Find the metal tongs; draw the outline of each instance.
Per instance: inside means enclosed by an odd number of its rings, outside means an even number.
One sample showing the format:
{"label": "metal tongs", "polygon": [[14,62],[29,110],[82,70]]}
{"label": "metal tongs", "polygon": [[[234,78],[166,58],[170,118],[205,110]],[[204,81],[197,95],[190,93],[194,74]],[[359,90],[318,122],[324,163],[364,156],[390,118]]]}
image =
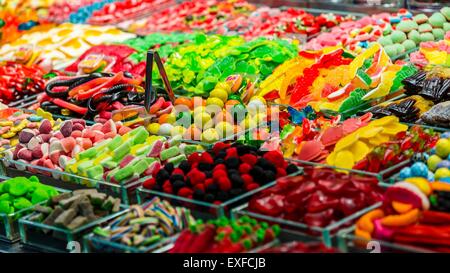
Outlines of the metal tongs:
{"label": "metal tongs", "polygon": [[169,99],[173,102],[175,101],[175,96],[169,80],[166,73],[165,69],[158,52],[150,49],[147,53],[146,64],[146,70],[144,106],[140,106],[134,105],[125,107],[112,113],[112,119],[115,121],[121,121],[129,119],[136,116],[140,117],[135,122],[144,122],[149,120],[155,116],[150,113],[150,109],[153,104],[157,99],[155,88],[153,88],[152,79],[153,63],[156,62],[160,76],[162,80]]}

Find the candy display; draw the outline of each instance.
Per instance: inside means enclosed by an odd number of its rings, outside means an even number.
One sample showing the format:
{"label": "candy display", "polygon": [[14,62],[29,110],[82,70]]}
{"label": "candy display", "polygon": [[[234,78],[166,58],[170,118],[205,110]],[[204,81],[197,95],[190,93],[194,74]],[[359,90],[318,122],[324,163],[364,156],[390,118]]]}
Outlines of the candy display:
{"label": "candy display", "polygon": [[304,174],[299,176],[283,178],[278,180],[276,185],[257,194],[249,201],[248,211],[271,217],[275,221],[281,218],[294,222],[303,223],[309,227],[319,227],[323,228],[376,203],[382,200],[382,189],[378,186],[376,178],[344,174],[331,169],[313,168],[307,167]]}
{"label": "candy display", "polygon": [[383,205],[379,208],[365,214],[357,221],[355,229],[355,235],[366,240],[376,239],[378,240],[397,243],[401,245],[414,246],[440,252],[448,252],[447,232],[446,227],[449,221],[449,216],[447,204],[448,200],[448,187],[440,182],[429,183],[425,178],[410,178],[403,181],[399,182],[388,188],[384,194]]}
{"label": "candy display", "polygon": [[[372,252],[449,252],[448,235],[450,201],[450,7],[441,1],[425,4],[421,1],[338,1],[173,0],[0,0],[0,241],[0,252],[183,253],[309,253]],[[267,260],[265,266],[272,269],[274,265]],[[169,270],[175,261],[164,265]]]}
{"label": "candy display", "polygon": [[150,189],[210,203],[219,204],[232,198],[256,189],[281,177],[298,172],[298,167],[285,161],[280,153],[276,151],[271,151],[258,154],[255,147],[237,144],[232,146],[229,144],[219,142],[215,144],[213,148],[207,151],[200,153],[194,153],[188,156],[187,159],[179,161],[179,165],[165,165],[160,168],[155,170],[152,177],[143,183],[144,188]]}
{"label": "candy display", "polygon": [[133,247],[144,250],[162,241],[163,239],[168,238],[195,224],[195,220],[191,215],[189,209],[178,207],[173,207],[166,201],[156,198],[143,206],[135,205],[130,207],[129,212],[115,219],[105,227],[99,227],[95,229],[93,233],[103,239],[113,241],[129,247]]}
{"label": "candy display", "polygon": [[268,243],[274,240],[280,232],[280,228],[276,225],[270,226],[264,222],[260,222],[245,216],[235,220],[231,220],[226,218],[220,218],[216,220],[205,223],[199,220],[188,229],[184,230],[176,240],[173,247],[168,251],[171,253],[240,253],[245,252]]}

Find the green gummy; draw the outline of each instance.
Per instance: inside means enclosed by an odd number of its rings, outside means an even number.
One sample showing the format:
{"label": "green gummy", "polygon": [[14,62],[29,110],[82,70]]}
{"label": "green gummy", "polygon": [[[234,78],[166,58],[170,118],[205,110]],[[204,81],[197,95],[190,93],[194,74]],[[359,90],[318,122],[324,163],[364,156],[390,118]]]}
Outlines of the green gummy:
{"label": "green gummy", "polygon": [[50,196],[46,190],[42,188],[39,188],[34,191],[31,196],[31,202],[32,204],[36,204],[47,200],[51,197]]}
{"label": "green gummy", "polygon": [[161,151],[160,155],[160,159],[163,160],[163,161],[175,156],[179,155],[180,154],[180,150],[179,147],[175,146],[173,147],[171,147],[165,150]]}
{"label": "green gummy", "polygon": [[98,151],[96,147],[93,147],[89,149],[84,151],[80,152],[78,156],[79,156],[80,160],[84,159],[88,159],[93,157],[97,155]]}
{"label": "green gummy", "polygon": [[390,92],[394,92],[400,89],[402,85],[402,81],[407,78],[413,75],[417,72],[417,68],[413,65],[405,65],[397,72],[390,90]]}
{"label": "green gummy", "polygon": [[112,139],[107,145],[107,148],[111,151],[112,151],[122,143],[122,137],[118,135]]}
{"label": "green gummy", "polygon": [[10,212],[10,202],[5,200],[1,200],[3,201],[0,201],[0,213],[9,214]]}
{"label": "green gummy", "polygon": [[98,178],[102,176],[103,174],[103,166],[101,165],[95,165],[97,166],[93,166],[86,170],[86,173],[89,178]]}
{"label": "green gummy", "polygon": [[23,197],[18,197],[20,198],[16,198],[13,202],[13,206],[14,204],[15,209],[20,210],[31,207],[33,204],[27,199]]}
{"label": "green gummy", "polygon": [[247,250],[252,248],[253,246],[252,241],[249,239],[245,239],[242,243],[245,249],[247,249]]}
{"label": "green gummy", "polygon": [[132,146],[130,141],[126,141],[121,145],[115,149],[114,148],[113,155],[113,160],[119,160],[126,156],[130,151]]}
{"label": "green gummy", "polygon": [[140,144],[144,143],[149,136],[149,132],[143,127],[139,127],[130,132],[135,132],[131,135],[133,135],[133,145]]}
{"label": "green gummy", "polygon": [[93,163],[92,161],[85,161],[81,163],[77,166],[77,169],[79,173],[84,173],[88,168],[92,167]]}
{"label": "green gummy", "polygon": [[274,233],[276,237],[277,236],[279,235],[281,231],[281,227],[278,225],[274,225],[273,224],[272,229]]}
{"label": "green gummy", "polygon": [[177,156],[169,159],[168,160],[169,163],[173,163],[175,166],[179,165],[182,161],[187,159],[185,155],[183,154],[181,154]]}
{"label": "green gummy", "polygon": [[9,189],[9,193],[15,196],[21,196],[27,193],[30,186],[28,181],[26,178],[22,177],[18,177],[14,178],[14,183],[12,180],[10,183]]}
{"label": "green gummy", "polygon": [[360,79],[369,87],[372,82],[372,80],[369,75],[360,69],[357,70],[357,75],[359,79]]}
{"label": "green gummy", "polygon": [[156,161],[155,159],[151,158],[143,158],[145,159],[141,160],[134,164],[134,174],[139,175],[146,171],[148,167],[149,167],[152,162]]}
{"label": "green gummy", "polygon": [[111,160],[103,162],[102,163],[101,165],[105,168],[109,169],[113,169],[117,167],[119,164],[118,162],[114,161],[111,159]]}
{"label": "green gummy", "polygon": [[189,155],[195,152],[197,152],[198,148],[197,150],[197,145],[184,145],[183,149],[183,153],[187,155]]}
{"label": "green gummy", "polygon": [[120,169],[118,168],[114,168],[116,169],[111,170],[107,175],[106,179],[107,181],[111,181],[111,180]]}
{"label": "green gummy", "polygon": [[133,175],[134,171],[134,170],[133,166],[129,165],[127,165],[127,166],[123,168],[118,170],[113,176],[115,180],[120,182],[121,181],[130,176]]}
{"label": "green gummy", "polygon": [[94,234],[104,237],[109,237],[110,235],[109,231],[100,227],[97,226],[93,231]]}
{"label": "green gummy", "polygon": [[340,114],[341,113],[346,112],[350,110],[355,110],[357,111],[359,109],[358,106],[361,106],[362,99],[363,97],[366,93],[366,91],[360,88],[358,88],[351,92],[351,93],[349,97],[343,101],[339,109]]}

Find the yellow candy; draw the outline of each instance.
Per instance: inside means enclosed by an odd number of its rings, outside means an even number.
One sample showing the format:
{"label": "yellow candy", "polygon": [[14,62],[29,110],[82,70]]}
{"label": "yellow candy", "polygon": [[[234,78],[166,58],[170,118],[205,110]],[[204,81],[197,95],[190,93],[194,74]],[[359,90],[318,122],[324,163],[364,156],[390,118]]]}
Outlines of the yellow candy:
{"label": "yellow candy", "polygon": [[219,135],[215,129],[214,128],[210,128],[206,130],[201,134],[201,140],[204,142],[211,143],[219,140]]}
{"label": "yellow candy", "polygon": [[357,141],[351,148],[350,150],[353,155],[355,163],[363,159],[370,151],[368,146],[362,141]]}
{"label": "yellow candy", "polygon": [[175,126],[171,129],[170,133],[172,137],[178,135],[183,135],[187,129],[182,126]]}
{"label": "yellow candy", "polygon": [[228,93],[227,91],[223,89],[218,89],[217,87],[212,91],[210,93],[210,98],[219,98],[223,102],[225,103],[227,101],[228,97]]}
{"label": "yellow candy", "polygon": [[362,138],[371,138],[383,131],[383,128],[381,127],[375,127],[367,126],[360,129],[359,136]]}
{"label": "yellow candy", "polygon": [[345,149],[350,147],[352,145],[358,141],[358,135],[354,132],[344,137],[338,141],[335,147],[334,151],[337,152],[338,152]]}
{"label": "yellow candy", "polygon": [[367,93],[363,98],[363,100],[368,100],[383,97],[387,95],[388,95],[393,83],[393,79],[395,78],[397,71],[385,71],[381,76],[381,83],[375,88]]}
{"label": "yellow candy", "polygon": [[0,126],[3,126],[1,127],[6,126],[12,126],[13,124],[13,122],[11,121],[0,121]]}
{"label": "yellow candy", "polygon": [[223,108],[224,104],[224,103],[221,99],[212,97],[209,97],[206,101],[206,105],[216,105],[222,108]]}
{"label": "yellow candy", "polygon": [[412,184],[416,186],[427,196],[431,194],[432,190],[431,186],[427,179],[420,177],[410,177],[403,180],[405,181]]}
{"label": "yellow candy", "polygon": [[340,168],[351,169],[353,166],[355,161],[353,155],[350,151],[344,150],[342,151],[337,152],[335,160],[335,166]]}
{"label": "yellow candy", "polygon": [[392,123],[398,123],[399,121],[398,117],[394,116],[388,116],[381,118],[370,122],[370,126],[383,126]]}
{"label": "yellow candy", "polygon": [[152,123],[147,126],[147,130],[148,130],[150,134],[155,135],[157,135],[160,127],[160,124],[158,123]]}

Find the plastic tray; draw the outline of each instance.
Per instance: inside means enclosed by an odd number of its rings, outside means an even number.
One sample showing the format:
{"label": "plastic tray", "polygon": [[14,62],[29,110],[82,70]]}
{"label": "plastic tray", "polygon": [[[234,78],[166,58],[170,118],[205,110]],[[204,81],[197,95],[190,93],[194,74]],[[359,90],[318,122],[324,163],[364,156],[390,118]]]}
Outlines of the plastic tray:
{"label": "plastic tray", "polygon": [[[243,194],[220,204],[219,205],[202,201],[195,200],[161,192],[142,188],[142,186],[138,188],[137,192],[138,198],[138,203],[142,204],[148,200],[157,197],[169,201],[172,205],[189,208],[194,218],[199,219],[211,219],[222,216],[228,216],[232,208],[239,206],[248,201],[252,195],[262,190],[275,185],[276,181],[273,181],[252,191]],[[299,171],[288,176],[293,176],[301,174],[303,171]]]}
{"label": "plastic tray", "polygon": [[[136,199],[136,189],[141,184],[140,180],[125,184],[117,184],[105,181],[97,180],[80,176],[73,174],[30,164],[18,161],[1,158],[3,173],[9,177],[26,176],[35,175],[40,179],[41,183],[57,187],[62,189],[71,190],[96,187],[99,191],[115,197],[119,197],[124,204],[128,204],[135,203]],[[10,167],[14,165],[16,168]],[[36,173],[38,171],[41,173]]]}
{"label": "plastic tray", "polygon": [[[35,222],[30,220],[36,213],[29,214],[19,220],[19,230],[22,244],[33,249],[44,252],[80,252],[84,249],[83,242],[83,236],[91,231],[95,227],[118,216],[124,212],[120,211],[119,212],[106,216],[82,226],[74,230],[69,230],[61,227],[51,226],[41,223]],[[126,207],[122,205],[122,210],[126,208]]]}

